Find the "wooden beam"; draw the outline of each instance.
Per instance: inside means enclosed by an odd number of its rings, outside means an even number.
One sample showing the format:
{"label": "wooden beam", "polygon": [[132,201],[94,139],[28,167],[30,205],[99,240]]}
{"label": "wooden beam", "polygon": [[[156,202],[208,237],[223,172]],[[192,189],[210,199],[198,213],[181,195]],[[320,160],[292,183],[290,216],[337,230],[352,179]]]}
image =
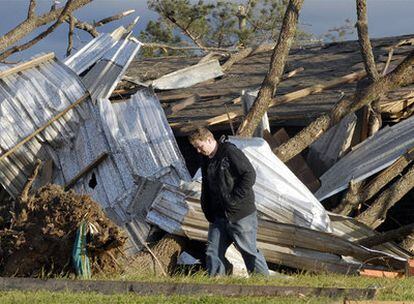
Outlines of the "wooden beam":
{"label": "wooden beam", "polygon": [[90,164],[82,170],[64,186],[66,192],[68,190],[76,184],[78,180],[79,180],[85,175],[91,171],[101,163],[108,157],[108,153],[106,152],[105,152],[100,155]]}
{"label": "wooden beam", "polygon": [[32,68],[45,62],[51,60],[55,58],[55,54],[52,52],[38,57],[30,61],[25,62],[14,66],[9,69],[0,72],[0,78],[3,78],[15,73],[23,71]]}
{"label": "wooden beam", "polygon": [[167,296],[176,295],[213,295],[237,297],[249,297],[253,296],[268,297],[286,296],[307,297],[320,297],[360,299],[372,299],[376,293],[376,288],[346,288],[324,287],[281,286],[272,286],[230,284],[204,284],[174,283],[129,281],[89,280],[49,279],[9,277],[0,277],[0,291],[7,291],[17,290],[22,291],[61,291],[63,290],[71,292],[95,292],[103,294],[134,294],[143,296],[158,295],[163,295]]}
{"label": "wooden beam", "polygon": [[84,95],[57,115],[44,124],[44,125],[36,130],[21,141],[12,148],[4,153],[5,154],[0,155],[0,161],[2,161],[7,157],[14,153],[15,152],[22,146],[28,142],[51,125],[56,121],[62,117],[71,110],[84,101],[90,97],[89,93],[87,93]]}

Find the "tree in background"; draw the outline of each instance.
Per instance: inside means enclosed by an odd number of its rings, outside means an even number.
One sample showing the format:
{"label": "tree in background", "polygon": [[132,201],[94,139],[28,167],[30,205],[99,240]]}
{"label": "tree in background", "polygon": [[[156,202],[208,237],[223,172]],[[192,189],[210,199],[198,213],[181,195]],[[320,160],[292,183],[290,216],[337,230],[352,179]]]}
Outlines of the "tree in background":
{"label": "tree in background", "polygon": [[[213,48],[222,49],[231,49],[236,50],[259,45],[265,43],[275,43],[278,38],[284,14],[288,1],[284,0],[249,0],[239,3],[219,0],[207,4],[201,0],[193,4],[188,0],[148,0],[148,7],[159,14],[158,20],[149,23],[146,30],[142,32],[140,37],[144,42],[161,43],[168,45],[195,46],[200,50],[208,51]],[[155,48],[147,49],[144,55],[149,56],[187,54],[195,51],[186,49]],[[301,31],[297,31],[296,38],[302,40],[311,36]]]}

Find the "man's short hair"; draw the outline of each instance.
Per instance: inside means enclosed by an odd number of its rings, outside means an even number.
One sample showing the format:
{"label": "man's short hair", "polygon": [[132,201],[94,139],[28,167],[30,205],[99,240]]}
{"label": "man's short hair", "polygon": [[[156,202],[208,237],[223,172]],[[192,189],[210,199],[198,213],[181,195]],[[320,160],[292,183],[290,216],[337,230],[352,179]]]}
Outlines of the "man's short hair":
{"label": "man's short hair", "polygon": [[210,130],[205,127],[198,127],[197,129],[192,132],[191,133],[189,136],[189,140],[192,145],[196,140],[203,141],[204,141],[210,138],[214,139],[214,136]]}

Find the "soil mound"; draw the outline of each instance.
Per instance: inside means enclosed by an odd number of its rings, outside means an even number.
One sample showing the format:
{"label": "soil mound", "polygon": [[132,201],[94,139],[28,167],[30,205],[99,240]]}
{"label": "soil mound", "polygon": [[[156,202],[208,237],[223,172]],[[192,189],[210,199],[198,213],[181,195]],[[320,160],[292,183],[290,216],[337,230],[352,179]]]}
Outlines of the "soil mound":
{"label": "soil mound", "polygon": [[59,185],[48,185],[41,188],[24,202],[20,202],[18,210],[15,214],[9,227],[0,230],[0,275],[7,276],[29,276],[33,277],[46,276],[61,276],[75,272],[71,262],[72,249],[74,245],[77,230],[82,221],[85,220],[96,228],[97,232],[88,237],[88,246],[87,250],[91,265],[92,273],[104,272],[108,273],[120,271],[117,259],[123,255],[123,248],[126,242],[126,237],[120,229],[106,217],[100,206],[87,195],[79,195],[72,191],[65,191]]}

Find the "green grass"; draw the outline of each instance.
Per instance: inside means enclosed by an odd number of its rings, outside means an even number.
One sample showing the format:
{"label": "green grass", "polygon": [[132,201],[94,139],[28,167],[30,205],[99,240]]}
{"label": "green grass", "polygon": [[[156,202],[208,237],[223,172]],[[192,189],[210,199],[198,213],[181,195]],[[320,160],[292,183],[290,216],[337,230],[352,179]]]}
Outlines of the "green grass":
{"label": "green grass", "polygon": [[[352,288],[360,288],[375,287],[379,289],[375,300],[397,300],[414,301],[414,278],[394,279],[389,279],[367,278],[355,276],[333,275],[315,275],[307,274],[293,275],[287,279],[283,278],[266,278],[262,277],[242,278],[220,277],[222,278],[211,278],[199,273],[191,276],[182,275],[166,278],[152,276],[136,275],[122,276],[109,278],[107,277],[98,277],[95,279],[130,280],[153,282],[216,284],[268,285],[283,286],[333,287]],[[324,298],[294,297],[275,298],[257,297],[244,297],[232,298],[216,296],[175,296],[171,297],[161,296],[137,296],[132,294],[105,295],[94,293],[75,293],[63,292],[59,293],[45,292],[28,292],[15,291],[0,293],[0,303],[28,303],[32,304],[39,303],[85,303],[89,304],[96,303],[175,303],[179,304],[190,303],[291,303],[331,303],[335,301],[340,304],[340,299],[335,300]]]}

